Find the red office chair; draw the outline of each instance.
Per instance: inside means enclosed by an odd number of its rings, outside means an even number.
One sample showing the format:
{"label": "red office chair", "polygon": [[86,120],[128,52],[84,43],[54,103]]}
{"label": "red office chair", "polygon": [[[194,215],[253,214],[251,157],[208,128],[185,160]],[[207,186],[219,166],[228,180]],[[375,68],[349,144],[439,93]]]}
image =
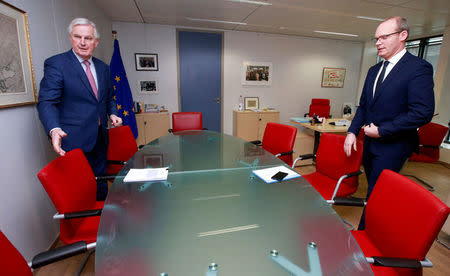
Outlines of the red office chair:
{"label": "red office chair", "polygon": [[447,127],[431,122],[421,127],[420,127],[418,131],[420,148],[419,149],[419,154],[414,153],[408,161],[422,162],[431,163],[439,161],[439,147],[448,131],[448,127]]}
{"label": "red office chair", "polygon": [[78,241],[95,242],[97,237],[97,231],[99,223],[101,211],[104,205],[104,201],[96,201],[96,179],[86,158],[80,149],[76,149],[66,153],[65,156],[61,156],[52,161],[38,173],[38,177],[43,186],[53,203],[58,213],[53,217],[60,220],[60,238],[63,243],[70,244]]}
{"label": "red office chair", "polygon": [[90,245],[85,245],[87,243],[81,242],[43,252],[35,256],[29,264],[26,261],[20,253],[0,230],[0,274],[3,275],[28,276],[32,276],[33,274],[30,268],[34,269],[43,266],[87,251]]}
{"label": "red office chair", "polygon": [[110,128],[108,132],[109,132],[109,144],[107,152],[107,157],[108,161],[107,168],[107,174],[109,175],[118,174],[122,168],[131,157],[137,152],[138,148],[136,141],[132,132],[129,126],[119,126],[121,127]]}
{"label": "red office chair", "polygon": [[[365,255],[370,263],[375,275],[422,275],[422,267],[428,267],[433,265],[425,257],[435,239],[446,220],[450,211],[448,206],[431,193],[415,182],[399,174],[389,170],[383,170],[366,205],[365,216],[366,225],[365,230],[351,232]],[[340,199],[336,198],[336,205],[348,205],[338,203]],[[365,206],[363,202],[358,206]]]}
{"label": "red office chair", "polygon": [[[408,161],[418,162],[433,163],[439,160],[440,153],[439,147],[444,139],[448,131],[448,127],[447,127],[434,123],[431,122],[419,128],[418,132],[420,145],[419,150],[419,154],[413,153],[413,154]],[[421,179],[413,175],[404,175],[412,177],[428,187],[428,190],[434,191],[434,187],[428,183]]]}
{"label": "red office chair", "polygon": [[172,127],[173,128],[168,131],[175,133],[180,131],[191,130],[202,130],[203,128],[202,117],[202,113],[200,112],[174,112],[176,113],[172,113]]}
{"label": "red office chair", "polygon": [[[336,196],[345,197],[355,193],[358,187],[358,175],[362,173],[360,169],[362,161],[363,145],[361,141],[357,140],[357,151],[352,150],[351,157],[346,157],[343,147],[346,136],[327,133],[323,133],[320,142],[316,156],[316,172],[302,176],[326,199],[332,199]],[[294,162],[293,169],[297,160],[303,160],[313,158],[313,154],[299,156]]]}
{"label": "red office chair", "polygon": [[314,115],[318,116],[319,117],[324,117],[328,118],[331,117],[330,114],[330,100],[328,99],[320,99],[314,98],[311,100],[311,104],[309,108],[309,113],[306,113],[305,116],[314,117]]}
{"label": "red office chair", "polygon": [[293,158],[292,157],[293,152],[293,148],[295,141],[297,130],[295,127],[287,125],[277,123],[269,122],[266,126],[263,137],[262,143],[259,141],[252,141],[253,144],[262,145],[262,148],[273,154],[280,159],[286,163],[291,166]]}

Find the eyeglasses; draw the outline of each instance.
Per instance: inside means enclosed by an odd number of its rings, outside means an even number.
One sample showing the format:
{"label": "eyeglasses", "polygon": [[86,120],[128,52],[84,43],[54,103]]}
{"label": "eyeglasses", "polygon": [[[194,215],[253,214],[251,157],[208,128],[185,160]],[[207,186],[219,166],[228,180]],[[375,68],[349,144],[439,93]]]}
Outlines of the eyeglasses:
{"label": "eyeglasses", "polygon": [[377,43],[378,40],[384,41],[388,39],[391,35],[400,33],[404,30],[400,30],[402,31],[399,31],[391,33],[384,35],[380,35],[382,36],[372,38],[373,43]]}

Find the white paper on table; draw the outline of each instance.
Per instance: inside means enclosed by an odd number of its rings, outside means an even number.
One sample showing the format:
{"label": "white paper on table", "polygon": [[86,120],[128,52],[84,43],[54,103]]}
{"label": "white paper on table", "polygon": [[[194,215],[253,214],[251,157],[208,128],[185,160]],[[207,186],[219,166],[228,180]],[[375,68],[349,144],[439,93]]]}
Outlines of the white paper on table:
{"label": "white paper on table", "polygon": [[288,175],[282,180],[286,180],[298,177],[302,176],[301,175],[294,171],[284,166],[276,166],[278,167],[265,168],[267,169],[254,170],[253,173],[267,183],[271,183],[278,182],[277,180],[272,179],[272,176],[281,171],[282,172],[288,173]]}
{"label": "white paper on table", "polygon": [[130,170],[127,174],[124,179],[124,182],[134,182],[155,181],[160,181],[167,180],[168,174],[168,167],[163,167],[165,168],[156,168],[134,169],[130,169]]}

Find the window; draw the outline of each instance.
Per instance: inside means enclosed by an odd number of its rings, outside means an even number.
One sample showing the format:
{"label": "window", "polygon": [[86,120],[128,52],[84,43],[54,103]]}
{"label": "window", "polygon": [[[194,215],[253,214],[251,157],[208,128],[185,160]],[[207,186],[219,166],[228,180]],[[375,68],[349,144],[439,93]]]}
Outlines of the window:
{"label": "window", "polygon": [[426,60],[431,64],[432,64],[434,73],[437,65],[440,49],[442,42],[443,36],[442,36],[424,38],[415,40],[407,41],[405,47],[410,53]]}

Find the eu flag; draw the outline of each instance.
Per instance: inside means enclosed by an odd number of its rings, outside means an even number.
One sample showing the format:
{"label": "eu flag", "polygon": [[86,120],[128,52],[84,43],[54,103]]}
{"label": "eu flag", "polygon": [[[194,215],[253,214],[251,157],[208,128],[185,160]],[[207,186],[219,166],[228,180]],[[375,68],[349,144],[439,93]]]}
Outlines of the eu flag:
{"label": "eu flag", "polygon": [[131,129],[136,139],[138,135],[136,120],[133,108],[133,100],[131,91],[126,75],[120,52],[119,44],[116,38],[114,41],[114,51],[111,59],[110,66],[110,70],[113,81],[114,97],[116,101],[117,107],[118,112],[123,121],[123,125],[128,125]]}

